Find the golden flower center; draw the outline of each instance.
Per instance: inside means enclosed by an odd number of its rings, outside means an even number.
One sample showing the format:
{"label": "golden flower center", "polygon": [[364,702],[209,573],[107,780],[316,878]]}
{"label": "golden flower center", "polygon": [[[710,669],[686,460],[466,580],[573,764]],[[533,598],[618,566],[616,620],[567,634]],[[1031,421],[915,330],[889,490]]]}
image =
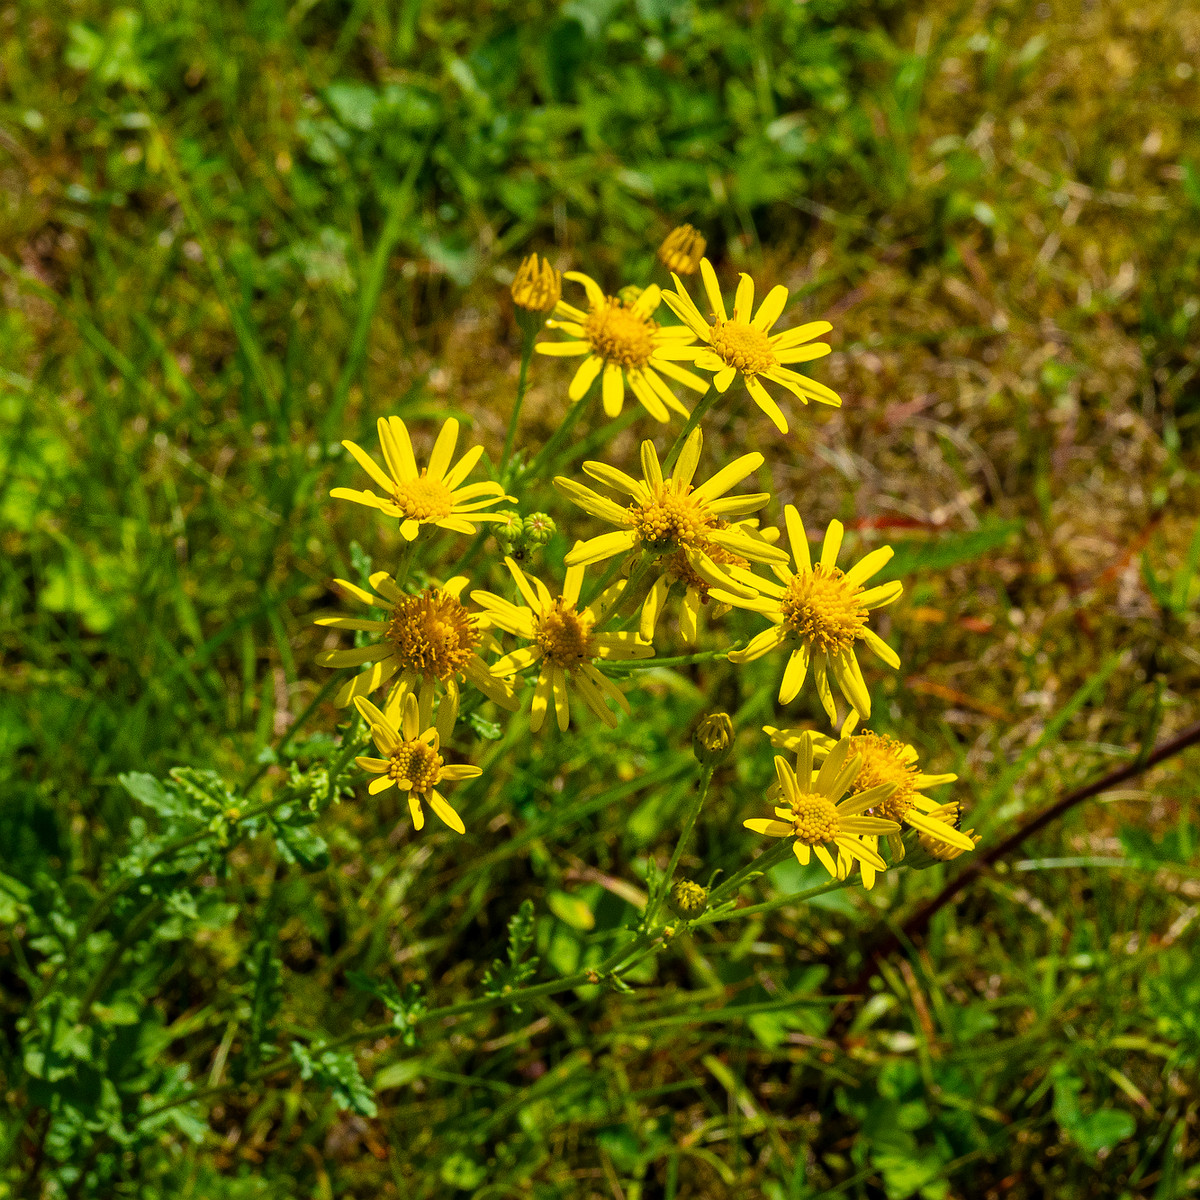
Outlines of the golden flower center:
{"label": "golden flower center", "polygon": [[805,793],[791,803],[793,831],[798,840],[810,846],[831,841],[838,836],[840,829],[836,806],[825,796],[818,793]]}
{"label": "golden flower center", "polygon": [[736,320],[724,322],[717,320],[711,332],[711,344],[714,351],[725,363],[746,375],[752,375],[769,370],[778,365],[768,334],[745,323]]}
{"label": "golden flower center", "polygon": [[589,314],[584,325],[584,336],[596,354],[608,362],[616,363],[626,368],[642,368],[648,364],[654,349],[653,335],[659,326],[652,319],[636,314],[618,299],[607,297],[604,303]]}
{"label": "golden flower center", "polygon": [[395,504],[402,510],[405,518],[423,522],[437,521],[450,515],[453,507],[453,498],[450,488],[440,480],[436,480],[423,473],[420,477],[414,480],[396,483],[393,495]]}
{"label": "golden flower center", "polygon": [[[683,583],[687,590],[699,592],[701,603],[708,604],[710,584],[696,573],[683,550],[675,550],[665,561],[665,572],[671,580]],[[722,547],[710,542],[706,542],[694,548],[701,549],[710,560],[719,566],[737,566],[743,568],[749,568],[749,561]],[[728,522],[721,522],[721,527],[727,526]]]}
{"label": "golden flower center", "polygon": [[867,731],[853,737],[851,753],[860,756],[861,764],[852,786],[852,793],[859,793],[882,784],[894,784],[897,788],[888,798],[873,806],[874,815],[900,823],[913,804],[917,770],[913,763],[905,761],[907,747],[896,739]]}
{"label": "golden flower center", "polygon": [[456,597],[438,588],[428,588],[419,595],[406,597],[395,605],[386,636],[394,645],[403,670],[444,681],[464,668],[480,644],[481,638],[473,617]]}
{"label": "golden flower center", "polygon": [[717,517],[708,510],[704,501],[698,501],[690,495],[681,495],[664,490],[649,503],[631,506],[629,511],[640,540],[656,550],[664,551],[692,545],[703,539],[706,531],[717,525]]}
{"label": "golden flower center", "polygon": [[793,634],[819,652],[837,655],[849,649],[867,621],[867,610],[860,606],[856,598],[863,588],[846,583],[844,574],[838,567],[827,568],[818,563],[811,572],[800,572],[790,579],[781,606],[785,625]]}
{"label": "golden flower center", "polygon": [[390,758],[389,776],[396,781],[411,780],[412,792],[427,793],[440,781],[443,759],[429,743],[418,740],[403,742]]}
{"label": "golden flower center", "polygon": [[537,621],[534,640],[550,662],[559,667],[566,669],[577,667],[595,656],[591,634],[592,622],[558,599]]}

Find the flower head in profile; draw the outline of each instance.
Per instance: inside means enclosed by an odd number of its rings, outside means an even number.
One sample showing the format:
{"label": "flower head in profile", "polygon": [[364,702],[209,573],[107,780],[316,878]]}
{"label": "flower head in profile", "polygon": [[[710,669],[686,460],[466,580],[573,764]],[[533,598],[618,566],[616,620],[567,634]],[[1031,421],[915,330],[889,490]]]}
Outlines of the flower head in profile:
{"label": "flower head in profile", "polygon": [[831,674],[855,712],[865,720],[871,713],[870,697],[855,654],[855,642],[862,641],[889,666],[899,667],[899,657],[867,624],[870,611],[894,602],[903,590],[898,581],[864,590],[864,586],[894,555],[890,547],[878,547],[845,573],[835,565],[843,535],[843,525],[834,519],[827,529],[818,564],[812,564],[806,531],[794,505],[785,507],[786,528],[796,571],[773,567],[779,583],[734,570],[738,579],[759,588],[761,603],[741,603],[768,617],[773,627],[754,637],[744,650],[729,652],[731,662],[751,662],[780,647],[791,651],[779,692],[780,703],[789,704],[798,694],[811,667],[819,697],[832,722],[837,722],[836,709],[828,679]]}
{"label": "flower head in profile", "polygon": [[428,804],[444,823],[460,835],[466,831],[457,812],[438,791],[438,786],[447,782],[477,777],[482,774],[481,768],[470,765],[446,765],[440,753],[442,734],[430,722],[431,713],[420,705],[415,695],[409,692],[398,702],[389,702],[385,713],[363,697],[355,697],[356,707],[369,724],[371,737],[382,758],[364,756],[355,759],[362,769],[379,776],[368,786],[372,796],[395,786],[407,792],[410,813],[415,829],[422,830],[424,823],[423,803]]}
{"label": "flower head in profile", "polygon": [[629,712],[628,701],[618,687],[595,666],[599,660],[618,661],[647,658],[653,655],[653,648],[633,632],[598,632],[624,588],[624,583],[614,584],[587,606],[580,603],[584,566],[568,568],[561,596],[554,598],[541,580],[527,576],[510,557],[504,560],[526,605],[521,607],[487,591],[474,591],[471,598],[488,612],[492,624],[531,643],[492,664],[493,675],[505,678],[540,663],[531,709],[530,729],[540,731],[552,702],[560,731],[567,731],[570,715],[568,692],[570,687],[606,725],[615,726],[618,720],[608,701]]}
{"label": "flower head in profile", "polygon": [[886,862],[862,839],[897,832],[900,827],[892,820],[863,815],[871,806],[884,800],[894,788],[890,783],[851,797],[845,795],[860,765],[857,756],[851,757],[849,739],[842,739],[828,754],[819,771],[814,773],[813,736],[809,733],[800,737],[794,769],[783,756],[775,756],[776,783],[769,794],[778,800],[774,818],[745,820],[742,824],[755,832],[776,837],[794,837],[793,851],[801,865],[807,865],[813,853],[833,878],[846,879],[847,868],[832,855],[867,864],[876,871],[886,870]]}
{"label": "flower head in profile", "polygon": [[680,275],[691,275],[695,273],[704,255],[707,245],[705,238],[688,223],[671,230],[657,251],[657,257],[670,272]]}
{"label": "flower head in profile", "polygon": [[454,577],[441,586],[429,586],[416,596],[402,591],[387,572],[375,572],[369,581],[377,596],[343,579],[334,581],[340,591],[371,607],[383,609],[389,615],[384,619],[335,617],[318,618],[317,625],[370,632],[380,640],[354,649],[324,651],[316,656],[319,665],[336,668],[369,665],[369,669],[348,680],[334,699],[339,706],[369,694],[395,679],[393,696],[401,700],[409,690],[418,691],[422,705],[431,708],[438,683],[444,687],[448,698],[441,711],[458,714],[460,676],[502,707],[515,711],[519,705],[510,688],[490,673],[478,652],[487,635],[487,620],[468,611],[459,598],[468,581],[465,576]]}
{"label": "flower head in profile", "polygon": [[528,312],[542,314],[551,312],[561,299],[561,273],[554,269],[547,259],[539,259],[537,254],[531,254],[520,263],[511,287],[511,293],[514,303],[520,308]]}
{"label": "flower head in profile", "polygon": [[711,323],[703,317],[677,275],[673,274],[676,290],[662,294],[667,304],[704,345],[693,347],[695,367],[715,373],[714,382],[718,392],[725,393],[736,375],[741,373],[750,396],[781,432],[786,433],[789,428],[781,410],[761,382],[763,378],[784,387],[806,405],[810,400],[840,407],[842,399],[828,387],[791,369],[794,365],[826,356],[832,347],[812,340],[832,330],[831,323],[818,320],[772,336],[770,332],[786,305],[789,290],[781,285],[773,288],[752,318],[754,281],[743,273],[735,296],[733,318],[729,319],[713,267],[706,258],[699,263],[702,280],[714,316]]}
{"label": "flower head in profile", "polygon": [[950,809],[957,816],[957,805],[939,805],[922,793],[923,789],[955,781],[956,774],[927,774],[918,769],[918,754],[915,748],[889,736],[866,731],[852,734],[858,719],[853,712],[842,725],[840,741],[809,731],[764,728],[773,745],[786,750],[796,749],[804,739],[811,739],[818,761],[846,741],[859,765],[849,785],[850,795],[874,794],[881,786],[890,785],[890,794],[871,805],[870,814],[897,823],[897,829],[887,837],[893,862],[902,861],[906,854],[899,827],[907,826],[915,830],[924,844],[927,837],[951,858],[974,848],[975,841],[957,828],[957,820],[946,820]]}
{"label": "flower head in profile", "polygon": [[605,414],[613,419],[622,411],[626,383],[646,410],[660,422],[667,422],[670,409],[686,417],[689,413],[665,382],[663,375],[701,394],[708,390],[708,382],[678,364],[692,359],[695,351],[688,346],[695,338],[689,327],[661,327],[653,318],[661,304],[662,292],[656,284],[643,289],[631,300],[607,296],[595,281],[580,272],[567,272],[565,278],[583,284],[589,307],[587,313],[561,300],[555,312],[566,320],[548,320],[547,324],[562,331],[569,340],[537,343],[538,353],[563,357],[586,355],[569,386],[567,395],[573,403],[581,400],[597,377],[602,375],[602,399]]}
{"label": "flower head in profile", "polygon": [[454,417],[447,420],[438,435],[427,467],[418,470],[405,422],[394,416],[376,423],[387,468],[386,472],[356,444],[347,440],[342,443],[385,494],[340,487],[331,490],[330,495],[375,508],[401,520],[400,533],[408,541],[414,541],[423,525],[431,525],[461,533],[475,534],[477,522],[504,519],[497,513],[480,511],[506,500],[515,503],[496,482],[481,482],[463,486],[463,482],[483,453],[482,446],[474,446],[452,465],[460,425]]}
{"label": "flower head in profile", "polygon": [[702,431],[697,427],[685,442],[672,475],[665,479],[653,443],[646,439],[641,446],[642,482],[607,464],[593,461],[584,462],[584,470],[593,478],[632,499],[626,508],[573,480],[557,476],[553,482],[560,492],[586,511],[618,527],[617,531],[603,534],[576,545],[566,557],[567,565],[586,565],[639,549],[660,560],[681,550],[694,573],[709,586],[736,597],[753,597],[754,587],[733,577],[728,566],[719,566],[707,550],[713,545],[745,560],[770,563],[787,563],[786,554],[735,521],[764,507],[771,497],[766,492],[728,497],[724,494],[764,463],[760,453],[742,455],[699,486],[692,486],[702,447]]}
{"label": "flower head in profile", "polygon": [[[652,639],[659,619],[674,585],[682,585],[684,594],[679,612],[679,627],[682,638],[689,645],[697,644],[699,636],[699,616],[706,608],[711,616],[719,617],[742,600],[742,593],[733,593],[712,585],[698,574],[689,563],[687,550],[679,549],[662,558],[662,572],[651,589],[641,609],[640,633],[647,641]],[[749,560],[712,542],[698,544],[697,549],[702,552],[719,568],[727,570],[732,567],[749,569]],[[759,531],[757,518],[735,523],[751,536],[772,544],[778,539],[778,531],[774,529]]]}
{"label": "flower head in profile", "polygon": [[[940,831],[937,835],[920,832],[918,836],[919,845],[924,852],[939,861],[952,861],[966,851],[961,844],[947,844]],[[929,810],[924,814],[931,819],[960,831],[976,847],[982,839],[980,835],[975,834],[974,829],[961,830],[962,814],[960,805],[956,802],[950,802]]]}

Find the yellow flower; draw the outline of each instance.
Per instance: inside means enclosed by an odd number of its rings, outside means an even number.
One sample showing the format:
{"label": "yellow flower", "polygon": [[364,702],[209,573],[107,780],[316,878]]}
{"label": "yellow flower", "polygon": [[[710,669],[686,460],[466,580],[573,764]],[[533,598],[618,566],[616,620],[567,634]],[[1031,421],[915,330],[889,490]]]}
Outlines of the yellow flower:
{"label": "yellow flower", "polygon": [[859,768],[858,756],[849,759],[850,739],[842,739],[828,754],[818,773],[814,773],[813,738],[811,732],[800,737],[797,748],[797,761],[795,769],[781,756],[774,757],[778,794],[783,803],[775,807],[775,818],[745,820],[744,826],[758,833],[778,837],[794,837],[793,850],[801,865],[807,865],[813,852],[832,877],[846,879],[847,871],[829,852],[832,846],[849,861],[856,860],[882,872],[887,866],[876,850],[865,844],[862,837],[893,833],[900,828],[894,821],[862,815],[871,805],[881,803],[895,787],[889,783],[851,797],[843,798]]}
{"label": "yellow flower", "polygon": [[571,341],[537,343],[537,352],[554,356],[587,355],[567,390],[572,403],[581,400],[597,376],[603,373],[602,398],[605,414],[613,419],[622,412],[625,382],[648,412],[662,423],[668,421],[668,408],[688,417],[687,410],[661,378],[662,374],[700,393],[708,391],[708,382],[677,363],[694,358],[694,349],[687,346],[695,339],[690,329],[678,326],[662,327],[652,318],[661,304],[662,291],[656,284],[645,288],[630,304],[617,297],[607,297],[595,281],[580,272],[568,272],[565,277],[584,285],[590,310],[586,313],[561,300],[555,312],[568,320],[549,320],[546,325],[563,330]]}
{"label": "yellow flower", "polygon": [[689,276],[695,273],[705,252],[707,244],[705,238],[688,223],[673,229],[667,236],[657,251],[657,257],[671,272]]}
{"label": "yellow flower", "polygon": [[789,369],[790,365],[814,360],[830,353],[830,345],[811,341],[833,329],[828,321],[814,321],[771,337],[770,331],[785,307],[789,290],[781,285],[773,288],[751,320],[755,283],[743,272],[735,297],[733,319],[729,320],[713,267],[706,258],[700,262],[701,277],[714,315],[712,325],[700,313],[677,275],[673,274],[676,291],[662,294],[667,304],[705,345],[692,348],[694,364],[700,369],[715,372],[714,385],[723,394],[740,372],[750,396],[784,434],[789,428],[781,411],[758,377],[783,385],[805,404],[810,400],[839,407],[842,399],[827,386]]}
{"label": "yellow flower", "polygon": [[389,702],[386,714],[364,697],[355,697],[356,707],[369,724],[372,739],[383,758],[359,757],[355,760],[362,769],[380,776],[369,785],[369,793],[375,795],[394,786],[408,792],[408,803],[414,827],[419,831],[424,825],[423,801],[428,804],[444,823],[459,834],[465,833],[465,828],[458,814],[437,790],[438,784],[481,776],[481,768],[470,765],[446,765],[439,752],[441,736],[437,727],[428,727],[428,714],[422,714],[416,697],[409,691],[398,704]]}
{"label": "yellow flower", "polygon": [[[922,837],[935,841],[944,849],[954,849],[959,853],[974,849],[975,842],[945,819],[944,810],[958,807],[953,805],[938,805],[919,790],[956,781],[956,774],[925,774],[917,768],[918,754],[915,748],[888,736],[866,731],[850,736],[856,724],[856,715],[852,714],[842,726],[841,741],[848,741],[859,762],[858,769],[850,784],[851,796],[872,792],[885,783],[892,786],[891,794],[871,808],[874,815],[898,823],[897,831],[888,838],[894,862],[902,861],[906,850],[899,834],[899,825],[908,825]],[[805,737],[813,740],[815,757],[830,753],[839,742],[811,731],[787,730],[765,727],[772,744],[782,749],[794,749]]]}
{"label": "yellow flower", "polygon": [[606,702],[611,699],[628,714],[630,705],[618,687],[594,666],[597,660],[619,661],[651,657],[655,650],[632,632],[597,632],[625,587],[622,582],[610,587],[588,606],[579,607],[585,567],[579,566],[568,568],[561,597],[554,599],[540,579],[530,579],[511,558],[504,559],[527,606],[522,608],[486,590],[473,592],[471,598],[488,612],[492,624],[532,643],[493,663],[493,675],[506,678],[539,662],[541,666],[532,701],[530,727],[535,733],[542,728],[552,698],[560,732],[569,726],[568,683],[607,726],[614,727],[618,718]]}
{"label": "yellow flower", "polygon": [[442,706],[456,714],[460,698],[458,680],[460,675],[502,707],[514,711],[520,706],[511,690],[493,676],[477,652],[484,639],[487,620],[469,612],[458,598],[468,581],[465,576],[454,577],[444,585],[428,587],[418,595],[405,594],[385,571],[372,574],[369,581],[377,596],[345,580],[334,580],[339,590],[369,606],[389,610],[387,619],[323,617],[315,623],[335,628],[368,631],[381,637],[378,642],[357,648],[322,652],[315,658],[319,665],[336,668],[371,664],[370,668],[344,684],[334,700],[340,706],[371,693],[398,675],[393,695],[401,699],[409,690],[419,690],[422,705],[431,706],[438,681],[445,687],[449,703]]}
{"label": "yellow flower", "polygon": [[[713,587],[692,568],[685,551],[680,548],[663,558],[663,574],[656,580],[643,605],[639,632],[645,640],[652,640],[657,623],[673,585],[680,582],[684,587],[684,596],[679,618],[680,633],[687,644],[695,644],[698,640],[699,613],[713,601],[711,616],[722,616],[733,605],[740,602],[741,596]],[[696,546],[719,567],[749,567],[748,560],[711,542],[701,542]],[[778,539],[778,530],[757,531],[757,518],[736,523],[754,537],[761,537],[770,544]]]}
{"label": "yellow flower", "polygon": [[514,303],[519,307],[533,313],[550,313],[561,299],[561,273],[554,269],[547,259],[539,260],[537,254],[531,254],[520,263],[511,287],[511,293]]}
{"label": "yellow flower", "polygon": [[633,503],[625,507],[572,480],[558,476],[553,481],[557,489],[590,514],[618,526],[618,530],[577,544],[565,558],[568,566],[587,565],[639,548],[659,559],[682,550],[692,571],[709,586],[738,597],[751,597],[756,589],[733,578],[730,567],[718,565],[706,550],[713,545],[750,561],[786,564],[787,557],[757,534],[729,521],[762,509],[770,498],[767,492],[728,497],[724,494],[763,464],[763,456],[757,452],[741,456],[700,486],[692,486],[702,447],[702,431],[697,427],[684,444],[672,476],[664,480],[654,444],[646,439],[641,446],[642,483],[614,467],[595,461],[584,462],[584,470],[593,478],[632,497]]}
{"label": "yellow flower", "polygon": [[835,564],[843,536],[843,525],[835,519],[827,528],[818,565],[812,565],[806,532],[795,506],[785,507],[786,528],[797,571],[773,567],[781,584],[734,569],[738,579],[758,588],[762,603],[741,603],[768,617],[774,627],[754,637],[744,650],[730,652],[729,660],[740,663],[756,660],[781,645],[792,650],[779,690],[779,702],[787,704],[797,697],[811,665],[819,697],[831,721],[836,721],[836,710],[828,678],[831,673],[845,697],[862,719],[870,716],[870,697],[854,651],[855,640],[862,640],[888,665],[897,669],[900,658],[866,623],[870,611],[898,599],[903,587],[897,580],[864,591],[862,584],[876,574],[894,554],[890,547],[877,548],[844,574]]}
{"label": "yellow flower", "polygon": [[483,453],[481,445],[468,450],[455,466],[451,466],[460,423],[452,417],[445,422],[436,440],[428,467],[418,470],[406,426],[398,416],[378,420],[378,432],[388,470],[384,472],[357,444],[347,440],[342,443],[386,494],[380,497],[371,491],[338,487],[331,490],[330,495],[363,504],[400,519],[400,534],[408,541],[413,541],[424,524],[468,534],[476,533],[476,522],[504,520],[501,514],[480,511],[504,500],[514,502],[497,483],[483,482],[461,486]]}
{"label": "yellow flower", "polygon": [[[919,833],[918,838],[921,848],[934,858],[943,861],[952,861],[965,852],[964,846],[947,844],[940,832],[937,834]],[[961,806],[956,802],[950,802],[929,810],[925,815],[932,819],[951,826],[956,830],[960,830],[961,818]],[[980,835],[976,835],[973,828],[961,831],[976,847],[981,840]]]}

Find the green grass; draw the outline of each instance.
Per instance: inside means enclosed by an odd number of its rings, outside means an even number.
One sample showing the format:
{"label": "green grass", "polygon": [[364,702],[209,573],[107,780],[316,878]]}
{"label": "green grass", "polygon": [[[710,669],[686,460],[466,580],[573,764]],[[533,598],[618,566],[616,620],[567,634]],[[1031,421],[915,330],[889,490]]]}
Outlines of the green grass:
{"label": "green grass", "polygon": [[[925,938],[882,963],[866,998],[843,1001],[876,941],[934,894],[955,867],[888,873],[872,893],[837,891],[681,935],[625,973],[631,992],[588,984],[434,1021],[419,1012],[477,1002],[527,900],[530,983],[557,985],[610,955],[672,850],[697,777],[689,729],[713,707],[735,714],[738,752],[717,774],[681,867],[692,878],[737,872],[758,846],[741,825],[768,784],[777,664],[703,661],[634,677],[631,719],[533,739],[485,706],[460,724],[455,748],[488,772],[455,792],[469,835],[412,831],[400,807],[357,786],[332,807],[327,769],[355,734],[329,702],[314,615],[340,607],[329,580],[395,565],[394,537],[327,491],[359,480],[340,438],[373,446],[375,417],[397,412],[425,437],[450,412],[499,460],[522,346],[505,289],[519,255],[537,248],[616,287],[648,278],[659,239],[683,219],[703,228],[721,270],[792,288],[791,321],[829,316],[835,352],[817,372],[846,398],[843,410],[797,410],[784,440],[735,391],[706,418],[706,462],[761,447],[763,485],[816,529],[838,516],[865,548],[890,542],[907,589],[885,629],[904,671],[872,673],[877,728],[914,743],[932,770],[957,771],[969,824],[996,842],[1021,818],[1197,719],[1200,180],[1196,13],[1173,5],[807,3],[539,5],[146,0],[129,6],[0,4],[0,649],[0,1027],[1,1197],[787,1197],[1177,1197],[1200,1184],[1196,751],[1069,815],[939,913]],[[535,358],[518,441],[529,461],[562,423],[567,368]],[[597,452],[627,466],[651,421],[604,423],[592,412],[560,446],[562,471]],[[561,531],[539,565],[556,574],[579,520],[543,483],[522,492],[522,511],[548,508]],[[769,902],[821,882],[789,862],[745,890],[745,903]],[[472,566],[474,586],[501,587],[499,556],[488,541]],[[229,804],[253,813],[252,835],[220,849]],[[416,569],[450,565],[463,547],[447,538]],[[826,721],[806,693],[785,722]],[[687,654],[668,613],[662,658]],[[734,613],[724,627],[744,638],[759,626]],[[395,1010],[415,1031],[379,1034]]]}

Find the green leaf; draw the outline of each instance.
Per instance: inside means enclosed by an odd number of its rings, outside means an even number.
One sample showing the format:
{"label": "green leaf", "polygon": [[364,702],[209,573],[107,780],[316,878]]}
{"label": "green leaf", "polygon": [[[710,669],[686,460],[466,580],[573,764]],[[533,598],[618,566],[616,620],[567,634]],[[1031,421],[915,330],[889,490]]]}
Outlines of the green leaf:
{"label": "green leaf", "polygon": [[553,914],[576,930],[587,932],[595,927],[595,916],[589,906],[581,897],[560,891],[554,891],[547,895],[547,904]]}
{"label": "green leaf", "polygon": [[330,1090],[339,1107],[371,1118],[378,1114],[371,1088],[363,1079],[355,1060],[349,1052],[328,1049],[311,1051],[298,1041],[293,1041],[290,1048],[299,1066],[301,1078]]}
{"label": "green leaf", "polygon": [[188,809],[175,791],[166,789],[154,776],[139,772],[131,772],[119,776],[119,782],[131,796],[162,816],[169,818],[176,818],[185,814]]}
{"label": "green leaf", "polygon": [[1070,1128],[1071,1136],[1081,1148],[1093,1154],[1110,1149],[1119,1142],[1132,1137],[1136,1129],[1136,1123],[1131,1113],[1116,1109],[1100,1109],[1086,1117]]}

